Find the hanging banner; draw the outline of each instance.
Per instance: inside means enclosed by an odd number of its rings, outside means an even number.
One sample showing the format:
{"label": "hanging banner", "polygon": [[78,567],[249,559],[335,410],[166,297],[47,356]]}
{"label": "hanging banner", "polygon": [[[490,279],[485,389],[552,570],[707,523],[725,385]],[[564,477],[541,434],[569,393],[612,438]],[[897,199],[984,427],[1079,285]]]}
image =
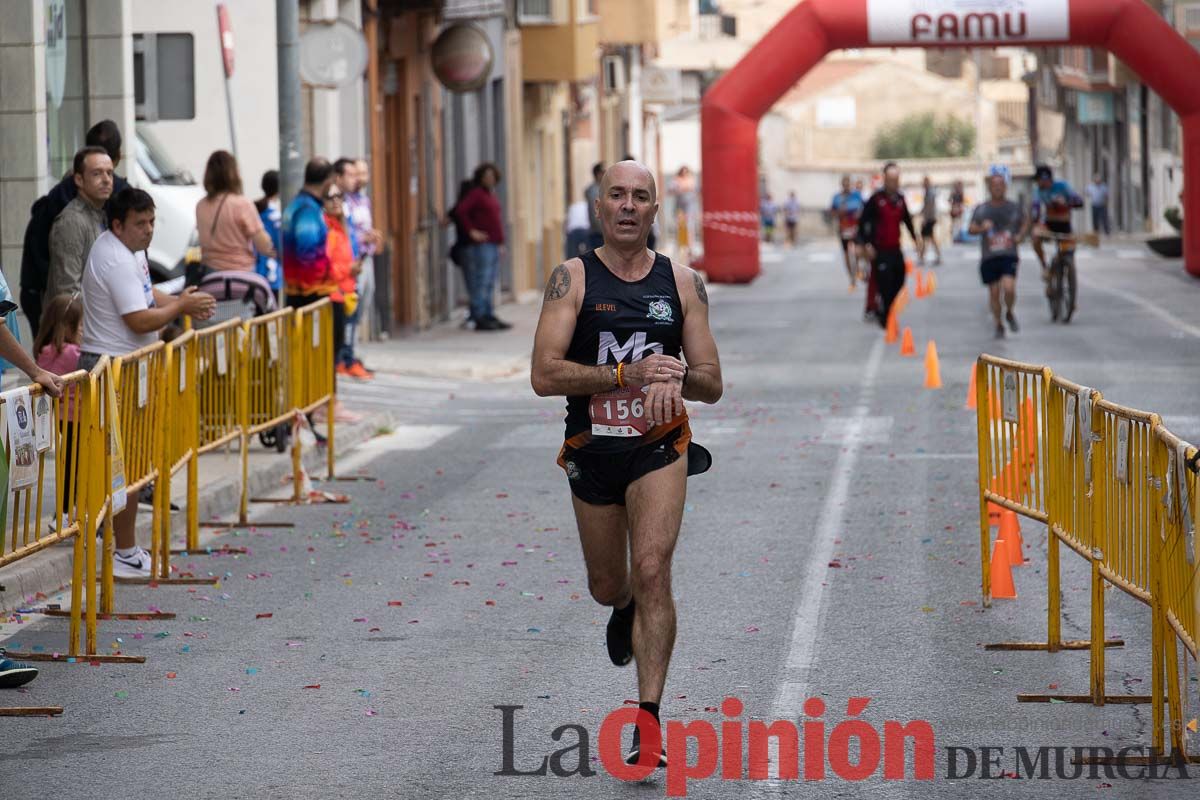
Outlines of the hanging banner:
{"label": "hanging banner", "polygon": [[31,487],[37,482],[37,467],[36,448],[31,398],[27,386],[9,391],[1,395],[5,405],[9,436],[9,455],[11,456],[9,465],[10,489],[15,490]]}
{"label": "hanging banner", "polygon": [[111,482],[110,487],[112,514],[120,513],[126,508],[127,502],[126,480],[124,474],[123,455],[117,399],[114,384],[110,379],[105,381],[107,388],[105,420],[108,424],[109,435],[107,439],[108,454],[110,459]]}
{"label": "hanging banner", "polygon": [[867,0],[868,32],[869,42],[874,45],[917,45],[956,46],[1013,42],[1066,41],[1069,37],[1069,2],[1064,0]]}

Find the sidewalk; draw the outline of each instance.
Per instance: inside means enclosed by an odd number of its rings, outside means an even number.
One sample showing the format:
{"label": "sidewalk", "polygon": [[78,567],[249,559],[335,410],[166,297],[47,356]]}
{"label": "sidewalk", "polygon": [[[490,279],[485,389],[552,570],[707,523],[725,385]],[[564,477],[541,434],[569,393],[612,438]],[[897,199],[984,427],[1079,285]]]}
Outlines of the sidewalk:
{"label": "sidewalk", "polygon": [[[462,310],[456,311],[454,319],[421,332],[385,341],[358,345],[358,356],[381,374],[462,379],[477,381],[500,380],[527,372],[542,298],[538,292],[527,292],[516,302],[502,304],[496,314],[514,327],[507,331],[476,331],[461,327]],[[38,591],[49,596],[71,582],[73,541],[60,543],[0,570],[0,615],[31,604]],[[241,463],[236,445],[203,455],[199,461],[199,520],[231,519],[236,515],[241,493]],[[249,475],[251,497],[291,490],[291,457],[264,447],[255,436],[251,441]],[[336,427],[335,444],[339,458],[360,444],[390,428],[395,421],[385,409],[365,412],[363,422]],[[305,467],[315,480],[325,474],[325,449],[311,447],[304,452]],[[139,515],[138,543],[149,547],[151,508],[142,505]],[[186,503],[186,472],[180,472],[172,482],[172,501],[182,508]],[[172,512],[173,539],[177,546],[183,540],[185,513]],[[352,386],[341,380],[338,385],[349,406],[354,407]],[[201,547],[211,543],[219,533],[201,527]]]}
{"label": "sidewalk", "polygon": [[465,312],[459,308],[451,321],[437,324],[428,330],[382,342],[356,344],[357,355],[372,369],[378,372],[409,376],[491,380],[511,377],[528,370],[534,335],[541,306],[541,293],[528,292],[516,302],[501,305],[497,310],[497,316],[514,326],[510,331],[477,331],[460,327]]}
{"label": "sidewalk", "polygon": [[[0,569],[0,615],[34,604],[36,593],[51,595],[68,586],[73,577],[72,564],[74,541],[68,540]],[[236,518],[241,492],[241,458],[236,444],[200,456],[198,463],[198,517],[201,522]],[[275,495],[280,491],[291,492],[291,452],[280,453],[264,447],[255,435],[250,441],[249,484],[251,497]],[[335,451],[340,457],[392,425],[390,415],[384,411],[366,414],[360,423],[338,425],[335,429]],[[303,452],[304,468],[315,481],[325,476],[326,452],[323,447],[311,447]],[[142,547],[150,548],[151,507],[143,505],[139,508],[137,540]],[[182,509],[186,507],[186,472],[184,468],[172,480],[171,500]],[[182,546],[185,536],[186,516],[184,511],[171,512],[173,546]],[[200,542],[202,549],[229,532],[200,528]],[[251,505],[251,516],[263,506]],[[43,522],[49,524],[49,513],[43,515]],[[324,435],[324,425],[318,425],[317,430]],[[46,507],[48,511],[53,501],[52,494]]]}

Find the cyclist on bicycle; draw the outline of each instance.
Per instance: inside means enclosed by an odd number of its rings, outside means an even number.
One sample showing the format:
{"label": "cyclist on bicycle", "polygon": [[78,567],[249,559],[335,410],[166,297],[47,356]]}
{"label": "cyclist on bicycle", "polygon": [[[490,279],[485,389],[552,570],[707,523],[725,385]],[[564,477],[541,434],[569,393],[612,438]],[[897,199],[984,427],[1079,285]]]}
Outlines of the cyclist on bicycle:
{"label": "cyclist on bicycle", "polygon": [[1048,266],[1042,244],[1043,240],[1056,238],[1055,236],[1070,236],[1072,232],[1070,214],[1072,209],[1082,207],[1084,200],[1064,181],[1055,181],[1050,166],[1040,164],[1036,169],[1031,218],[1034,223],[1032,241],[1035,252],[1041,264],[1043,280],[1048,282],[1049,276]]}

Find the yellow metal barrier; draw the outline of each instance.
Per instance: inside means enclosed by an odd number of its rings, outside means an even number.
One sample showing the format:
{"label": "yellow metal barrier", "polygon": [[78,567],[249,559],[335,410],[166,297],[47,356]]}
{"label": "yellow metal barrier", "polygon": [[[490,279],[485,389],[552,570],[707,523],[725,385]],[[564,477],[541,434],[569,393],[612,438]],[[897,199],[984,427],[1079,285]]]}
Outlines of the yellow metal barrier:
{"label": "yellow metal barrier", "polygon": [[980,491],[981,579],[983,606],[991,606],[990,566],[991,544],[990,523],[1000,508],[1007,508],[1039,522],[1047,523],[1046,502],[1046,459],[1045,429],[1047,387],[1051,374],[1048,368],[981,355],[976,364],[976,396]]}
{"label": "yellow metal barrier", "polygon": [[[324,405],[327,413],[327,477],[333,480],[335,444],[334,440],[336,393],[332,328],[333,322],[332,305],[327,298],[296,310],[293,338],[293,359],[294,401],[298,411],[307,414]],[[295,495],[299,500],[300,489],[297,484]]]}
{"label": "yellow metal barrier", "polygon": [[1195,533],[1200,524],[1200,496],[1195,464],[1198,450],[1159,425],[1154,432],[1154,476],[1163,502],[1155,505],[1158,521],[1151,535],[1152,546],[1158,551],[1154,562],[1158,565],[1152,591],[1154,614],[1152,637],[1155,643],[1152,686],[1154,747],[1163,753],[1164,696],[1170,711],[1171,751],[1175,754],[1186,753],[1185,725],[1189,722],[1183,705],[1187,695],[1181,688],[1176,636],[1194,661],[1198,655],[1198,604],[1200,600],[1200,552],[1196,550]]}
{"label": "yellow metal barrier", "polygon": [[[158,511],[152,560],[152,575],[164,580],[169,577],[171,552],[170,487],[173,476],[186,467],[188,495],[198,490],[198,473],[199,421],[196,380],[197,351],[196,331],[189,330],[166,345],[161,421],[163,433],[159,472],[162,491],[155,494]],[[195,503],[186,502],[186,549],[198,550],[198,511]]]}
{"label": "yellow metal barrier", "polygon": [[[196,370],[197,405],[199,414],[198,453],[205,453],[239,439],[242,433],[241,427],[243,395],[240,384],[242,362],[240,356],[240,338],[244,336],[241,319],[233,319],[196,333],[195,341],[197,365]],[[189,505],[198,499],[189,493]]]}
{"label": "yellow metal barrier", "polygon": [[[165,386],[166,352],[164,342],[155,343],[112,360],[112,380],[116,388],[116,398],[127,502],[136,508],[142,490],[154,482],[155,498],[152,515],[152,530],[157,531],[161,523],[159,493],[164,489],[162,482],[158,481],[164,432],[163,419],[165,415],[163,406]],[[112,526],[105,526],[102,556],[102,582],[101,611],[106,614],[113,614],[113,586],[112,561],[114,544]],[[120,579],[126,583],[132,579]]]}
{"label": "yellow metal barrier", "polygon": [[[249,438],[274,428],[279,442],[284,440],[294,417],[296,405],[294,398],[295,386],[292,342],[295,325],[293,309],[287,308],[245,322],[245,347],[243,367],[247,394],[245,409],[243,453],[243,479],[239,518],[244,525],[248,514],[249,492]],[[299,442],[293,443],[294,460],[299,459]],[[299,470],[294,467],[294,484],[299,487]]]}
{"label": "yellow metal barrier", "polygon": [[[0,567],[7,566],[61,541],[74,539],[74,578],[71,589],[70,627],[68,655],[78,656],[82,625],[85,549],[89,537],[80,535],[86,527],[85,488],[80,476],[89,466],[81,455],[89,453],[90,374],[79,371],[64,376],[63,395],[57,399],[46,396],[39,385],[30,385],[26,418],[35,428],[33,436],[36,472],[33,483],[27,485],[29,464],[19,465],[17,460],[28,460],[29,453],[13,452],[14,432],[10,427],[5,444],[6,466],[11,459],[14,468],[5,478],[6,487],[0,500]],[[43,515],[47,484],[50,477],[54,480],[48,519]],[[0,414],[8,414],[7,404],[16,396],[9,394],[9,399],[0,403]]]}

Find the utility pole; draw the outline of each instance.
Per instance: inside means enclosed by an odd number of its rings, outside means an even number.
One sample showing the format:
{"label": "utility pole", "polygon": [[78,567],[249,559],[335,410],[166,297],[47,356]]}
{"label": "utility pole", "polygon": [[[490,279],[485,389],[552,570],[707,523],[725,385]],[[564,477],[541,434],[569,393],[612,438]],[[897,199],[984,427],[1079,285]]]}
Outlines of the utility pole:
{"label": "utility pole", "polygon": [[279,136],[279,159],[281,207],[285,208],[299,192],[303,185],[303,169],[301,147],[301,98],[298,57],[299,19],[299,0],[276,0],[277,52]]}

